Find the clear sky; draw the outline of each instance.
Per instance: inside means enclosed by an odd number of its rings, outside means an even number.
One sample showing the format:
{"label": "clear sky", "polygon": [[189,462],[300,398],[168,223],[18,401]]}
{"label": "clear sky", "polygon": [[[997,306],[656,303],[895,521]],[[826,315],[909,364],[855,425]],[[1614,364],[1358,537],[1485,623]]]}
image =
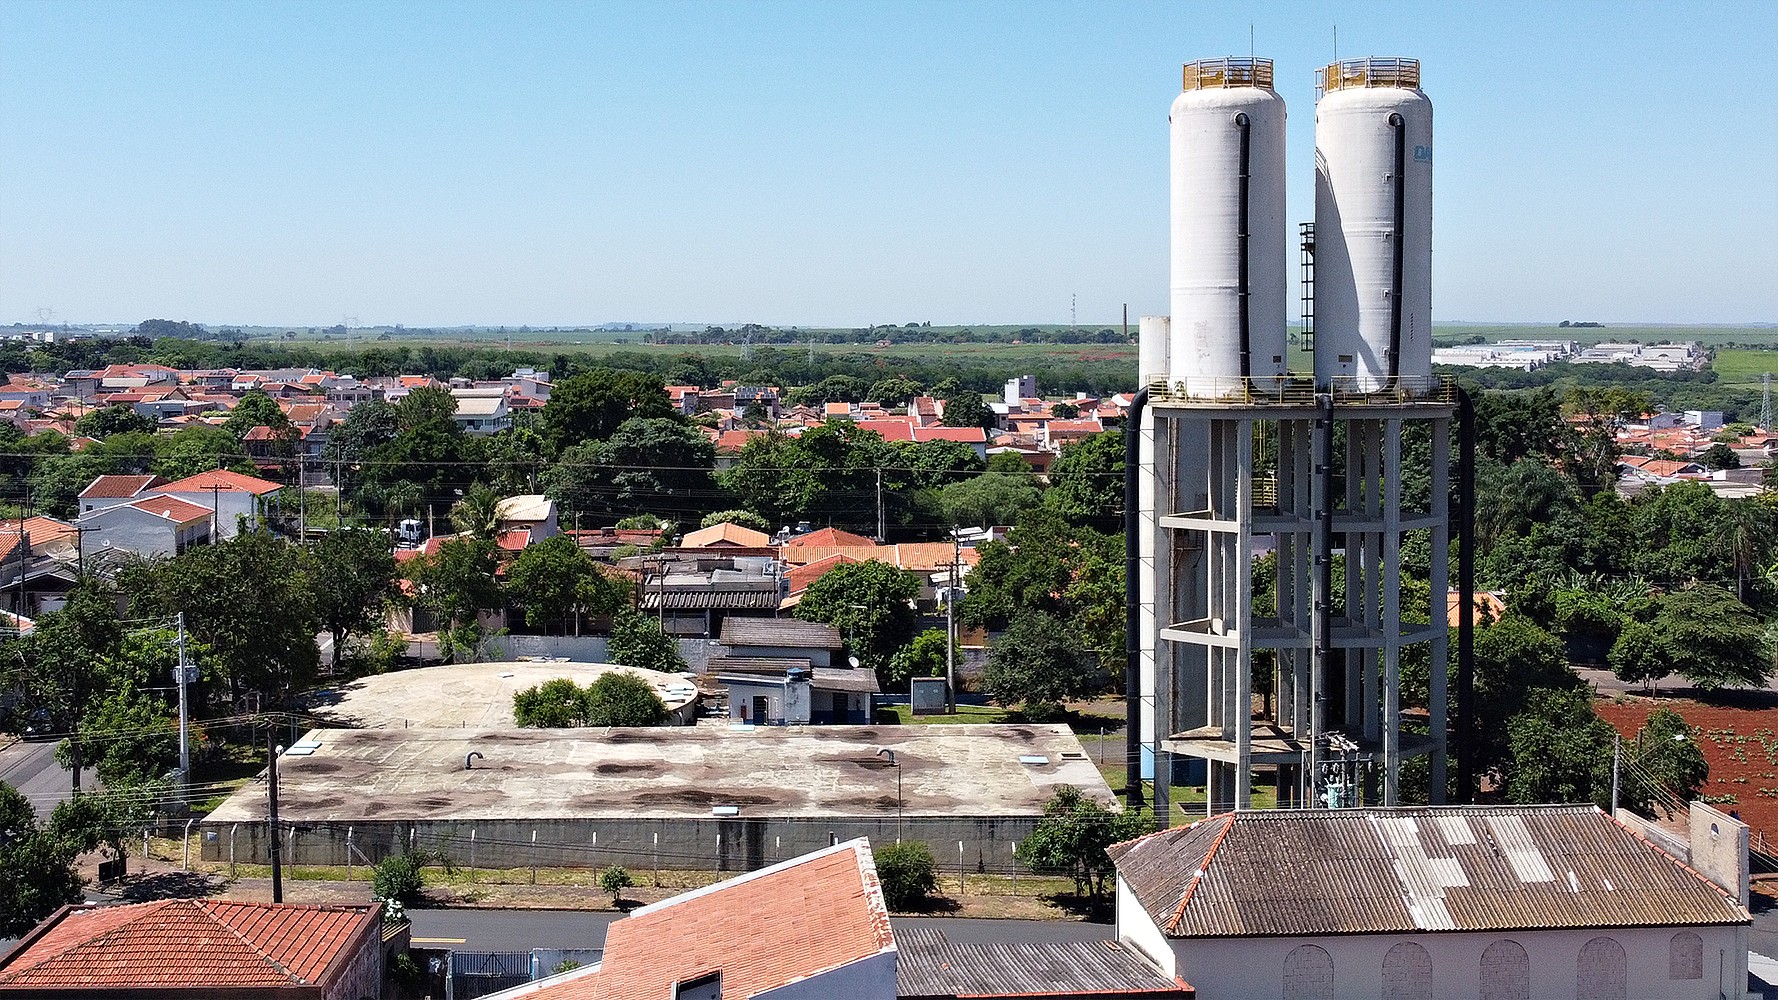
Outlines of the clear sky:
{"label": "clear sky", "polygon": [[1276,59],[1279,90],[1289,105],[1290,218],[1312,218],[1313,72],[1337,53],[1418,56],[1435,109],[1435,318],[1446,321],[1778,322],[1778,2],[1758,0],[1378,4],[957,2],[679,3],[83,3],[0,0],[0,321],[132,322],[151,317],[248,324],[575,324],[623,321],[798,324],[1067,322],[1073,293],[1084,324],[1167,310],[1167,111],[1188,59],[1254,52]]}

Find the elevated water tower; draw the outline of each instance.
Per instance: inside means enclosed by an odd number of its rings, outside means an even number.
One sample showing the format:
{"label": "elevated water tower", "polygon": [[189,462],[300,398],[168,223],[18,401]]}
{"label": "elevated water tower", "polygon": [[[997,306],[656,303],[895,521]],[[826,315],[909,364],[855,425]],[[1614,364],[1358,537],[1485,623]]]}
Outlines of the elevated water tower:
{"label": "elevated water tower", "polygon": [[[1274,91],[1270,60],[1226,58],[1188,63],[1171,118],[1172,315],[1141,320],[1140,368],[1148,404],[1136,420],[1136,719],[1131,771],[1154,779],[1156,817],[1166,817],[1174,784],[1208,784],[1210,811],[1251,807],[1255,768],[1275,773],[1280,805],[1328,804],[1330,788],[1343,789],[1340,804],[1399,801],[1403,760],[1429,755],[1428,796],[1439,803],[1445,786],[1446,602],[1449,531],[1447,448],[1455,389],[1430,375],[1431,112],[1412,59],[1349,59],[1321,70],[1317,119],[1317,200],[1313,242],[1314,363],[1290,372],[1286,317],[1283,102]],[[1404,723],[1403,671],[1423,664],[1426,710]],[[1402,587],[1404,550],[1421,563],[1430,588]],[[1255,711],[1255,670],[1274,681],[1270,709]]]}

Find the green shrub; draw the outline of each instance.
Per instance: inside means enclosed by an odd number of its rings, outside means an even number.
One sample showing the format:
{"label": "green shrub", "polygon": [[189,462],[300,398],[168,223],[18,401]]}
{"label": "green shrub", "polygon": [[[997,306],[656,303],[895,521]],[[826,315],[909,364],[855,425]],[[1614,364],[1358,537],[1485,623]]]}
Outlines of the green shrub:
{"label": "green shrub", "polygon": [[886,902],[891,910],[904,911],[918,908],[937,888],[937,863],[927,844],[915,841],[904,841],[875,849],[873,856]]}
{"label": "green shrub", "polygon": [[406,906],[418,899],[422,888],[421,858],[411,852],[389,856],[374,867],[372,883],[374,894],[380,898],[397,901]]}
{"label": "green shrub", "polygon": [[620,900],[623,890],[633,886],[634,882],[631,876],[623,866],[612,866],[604,869],[599,873],[598,882],[601,890],[611,894],[614,904]]}

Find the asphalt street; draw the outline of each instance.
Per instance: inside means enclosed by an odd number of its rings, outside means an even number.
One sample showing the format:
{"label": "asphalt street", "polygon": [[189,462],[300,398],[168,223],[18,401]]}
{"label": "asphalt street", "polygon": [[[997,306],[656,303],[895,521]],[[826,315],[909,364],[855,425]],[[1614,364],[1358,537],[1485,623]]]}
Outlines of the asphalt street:
{"label": "asphalt street", "polygon": [[[31,802],[40,820],[47,818],[55,806],[71,796],[70,773],[55,762],[56,741],[32,742],[19,741],[0,749],[0,781],[13,786]],[[83,769],[83,787],[92,788],[96,786],[97,776],[91,769]]]}
{"label": "asphalt street", "polygon": [[[556,910],[524,910],[409,909],[414,945],[466,951],[515,951],[536,948],[602,948],[607,927],[619,914]],[[1067,921],[1002,920],[937,917],[895,917],[891,923],[896,929],[924,926],[940,929],[951,941],[977,943],[1020,941],[1043,942],[1105,940],[1113,937],[1112,925]]]}

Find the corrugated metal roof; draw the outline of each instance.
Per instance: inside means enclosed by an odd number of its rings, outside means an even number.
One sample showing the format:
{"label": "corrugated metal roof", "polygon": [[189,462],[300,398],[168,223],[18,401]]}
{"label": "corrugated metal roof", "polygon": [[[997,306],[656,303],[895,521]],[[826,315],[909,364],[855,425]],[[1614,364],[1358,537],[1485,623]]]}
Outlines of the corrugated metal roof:
{"label": "corrugated metal roof", "polygon": [[[670,610],[776,610],[779,603],[779,595],[776,589],[758,589],[732,590],[705,588],[690,590],[669,590],[664,594],[665,607]],[[640,595],[640,608],[647,610],[658,610],[662,605],[663,595],[657,590],[648,590]]]}
{"label": "corrugated metal roof", "polygon": [[1152,998],[1156,1000],[1190,1000],[1196,993],[1181,981],[1164,976],[1131,950],[1115,941],[1034,943],[1029,942],[951,943],[941,933],[913,934],[897,930],[897,993],[904,1000],[951,1000],[962,997],[981,998],[1024,997],[1086,998],[1099,996]]}
{"label": "corrugated metal roof", "polygon": [[1749,916],[1723,890],[1591,806],[1503,806],[1381,809],[1252,811],[1224,815],[1114,846],[1109,850],[1121,876],[1163,930],[1174,937],[1254,936],[1728,924],[1748,922]]}
{"label": "corrugated metal roof", "polygon": [[837,649],[842,646],[841,634],[832,626],[793,619],[729,618],[723,624],[720,642],[725,645],[776,648],[798,648]]}

